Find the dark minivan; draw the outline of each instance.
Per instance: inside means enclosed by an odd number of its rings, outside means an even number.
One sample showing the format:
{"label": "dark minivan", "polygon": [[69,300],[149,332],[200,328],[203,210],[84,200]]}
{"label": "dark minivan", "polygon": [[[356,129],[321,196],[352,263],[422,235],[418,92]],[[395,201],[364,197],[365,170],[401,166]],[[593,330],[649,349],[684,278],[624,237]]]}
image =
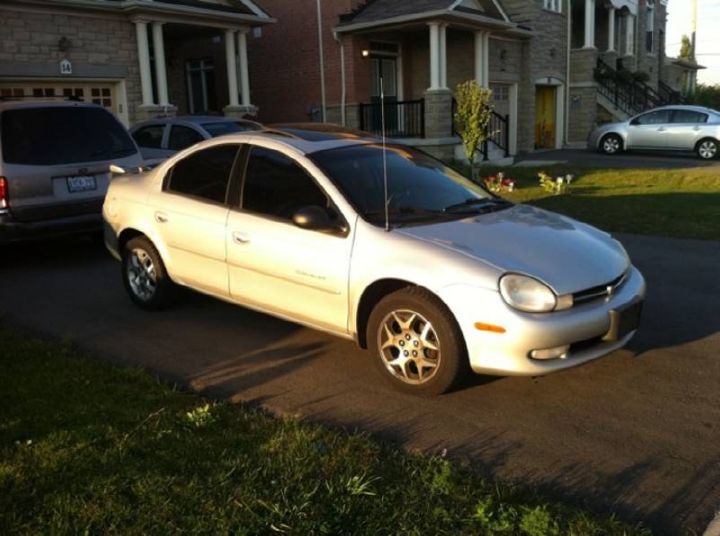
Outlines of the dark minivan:
{"label": "dark minivan", "polygon": [[125,168],[136,168],[142,165],[142,158],[136,145],[123,126],[112,113],[97,105],[69,101],[47,102],[15,102],[0,102],[0,244],[40,237],[100,231],[102,227],[101,209],[111,176],[109,168],[112,163]]}

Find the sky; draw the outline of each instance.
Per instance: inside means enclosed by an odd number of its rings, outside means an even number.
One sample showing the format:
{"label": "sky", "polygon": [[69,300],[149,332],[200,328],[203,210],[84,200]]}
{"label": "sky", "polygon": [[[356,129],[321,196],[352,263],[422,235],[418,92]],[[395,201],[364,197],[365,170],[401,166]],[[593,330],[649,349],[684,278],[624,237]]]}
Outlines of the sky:
{"label": "sky", "polygon": [[[708,68],[699,72],[698,79],[701,83],[712,84],[720,84],[720,31],[720,0],[698,0],[697,56],[698,63]],[[668,16],[666,33],[667,51],[668,56],[676,56],[679,51],[682,34],[691,35],[691,0],[668,0]]]}

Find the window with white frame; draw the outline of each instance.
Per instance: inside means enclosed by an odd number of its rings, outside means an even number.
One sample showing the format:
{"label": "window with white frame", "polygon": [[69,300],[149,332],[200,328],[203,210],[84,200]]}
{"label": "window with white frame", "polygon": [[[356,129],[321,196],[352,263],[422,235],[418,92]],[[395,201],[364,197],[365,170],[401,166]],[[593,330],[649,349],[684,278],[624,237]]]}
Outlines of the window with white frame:
{"label": "window with white frame", "polygon": [[654,1],[647,0],[646,9],[646,51],[653,54],[654,50],[655,23],[654,18],[655,11],[654,10]]}
{"label": "window with white frame", "polygon": [[562,0],[543,0],[544,5],[544,9],[560,13],[562,10]]}

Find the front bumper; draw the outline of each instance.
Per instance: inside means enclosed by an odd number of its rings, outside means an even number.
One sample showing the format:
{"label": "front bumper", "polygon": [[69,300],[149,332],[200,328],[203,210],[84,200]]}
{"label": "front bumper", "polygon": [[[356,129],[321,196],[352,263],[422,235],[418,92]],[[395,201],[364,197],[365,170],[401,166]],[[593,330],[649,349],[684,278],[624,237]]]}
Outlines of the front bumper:
{"label": "front bumper", "polygon": [[49,238],[60,236],[91,233],[100,231],[102,227],[102,219],[99,213],[87,214],[27,222],[21,222],[15,219],[10,212],[1,212],[0,217],[0,244],[6,244],[36,239]]}
{"label": "front bumper", "polygon": [[[603,356],[626,345],[636,331],[625,334],[618,340],[603,340],[611,328],[611,311],[622,309],[645,298],[646,288],[645,281],[638,270],[632,267],[628,278],[613,296],[581,304],[565,311],[537,314],[519,312],[507,306],[497,292],[481,291],[478,303],[469,303],[467,289],[451,292],[457,297],[450,297],[450,307],[455,313],[466,341],[471,367],[476,373],[498,375],[537,376],[580,365]],[[570,349],[565,357],[548,360],[538,360],[530,357],[531,351],[570,345]],[[506,329],[506,333],[495,333],[474,329],[476,321],[501,326]]]}

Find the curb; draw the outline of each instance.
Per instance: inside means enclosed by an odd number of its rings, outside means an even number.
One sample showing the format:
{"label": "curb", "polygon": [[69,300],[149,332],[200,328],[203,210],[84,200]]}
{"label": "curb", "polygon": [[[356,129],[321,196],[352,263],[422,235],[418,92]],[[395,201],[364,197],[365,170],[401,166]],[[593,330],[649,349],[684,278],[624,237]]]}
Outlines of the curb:
{"label": "curb", "polygon": [[713,520],[711,521],[702,536],[720,536],[720,511],[718,511],[715,516]]}

